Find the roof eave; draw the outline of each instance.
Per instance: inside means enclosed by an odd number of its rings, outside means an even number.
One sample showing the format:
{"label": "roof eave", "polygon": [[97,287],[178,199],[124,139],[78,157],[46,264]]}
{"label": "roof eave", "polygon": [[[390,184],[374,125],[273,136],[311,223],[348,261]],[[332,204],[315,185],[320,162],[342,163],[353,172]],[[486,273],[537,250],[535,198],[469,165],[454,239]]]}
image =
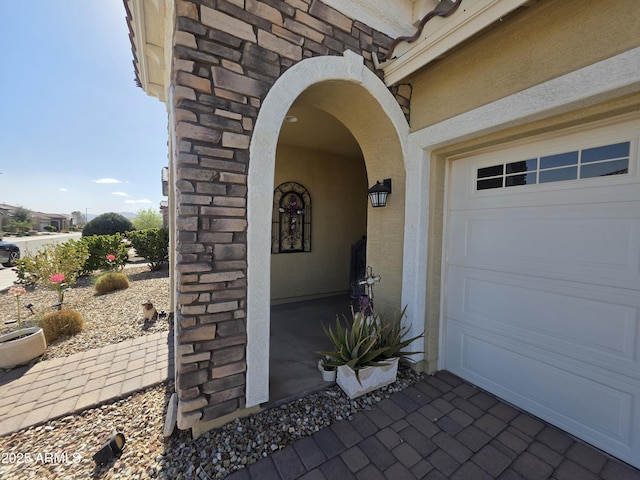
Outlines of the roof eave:
{"label": "roof eave", "polygon": [[529,0],[479,0],[467,2],[463,0],[461,8],[453,15],[447,18],[434,18],[428,23],[419,39],[413,43],[402,43],[397,46],[394,58],[377,65],[384,73],[385,83],[389,86],[400,83],[409,76],[491,25],[518,8],[529,2]]}
{"label": "roof eave", "polygon": [[[167,30],[167,6],[171,3],[164,0],[123,0],[127,17],[127,22],[132,49],[135,78],[136,85],[140,86],[147,94],[165,102],[168,73],[165,67],[167,63],[165,46],[167,35],[171,35]],[[147,30],[147,26],[152,26],[153,33]]]}

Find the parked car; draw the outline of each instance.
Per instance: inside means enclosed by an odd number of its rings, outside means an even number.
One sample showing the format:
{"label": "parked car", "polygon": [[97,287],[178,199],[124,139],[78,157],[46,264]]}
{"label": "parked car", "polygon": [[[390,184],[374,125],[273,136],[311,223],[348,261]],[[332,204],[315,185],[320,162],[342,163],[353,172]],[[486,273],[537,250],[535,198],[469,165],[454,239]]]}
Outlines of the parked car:
{"label": "parked car", "polygon": [[0,237],[0,262],[3,266],[8,267],[14,266],[16,261],[20,258],[20,249],[16,244],[8,242],[2,241],[2,237]]}

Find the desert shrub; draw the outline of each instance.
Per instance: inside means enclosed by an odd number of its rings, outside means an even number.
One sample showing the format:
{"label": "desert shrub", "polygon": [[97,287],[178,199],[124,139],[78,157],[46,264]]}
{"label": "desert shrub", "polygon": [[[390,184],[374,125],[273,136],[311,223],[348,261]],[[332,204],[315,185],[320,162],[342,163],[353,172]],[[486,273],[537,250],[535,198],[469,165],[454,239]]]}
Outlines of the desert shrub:
{"label": "desert shrub", "polygon": [[[80,242],[87,245],[89,256],[83,267],[82,274],[88,274],[97,270],[107,270],[113,268],[121,269],[125,264],[128,258],[129,245],[123,242],[124,236],[119,233],[111,235],[94,235],[81,238]],[[110,255],[117,257],[111,262],[106,258]]]}
{"label": "desert shrub", "polygon": [[161,228],[152,228],[141,230],[128,232],[127,236],[138,255],[144,258],[149,262],[149,266],[152,271],[160,270],[168,259],[168,254],[169,234],[167,229]]}
{"label": "desert shrub", "polygon": [[31,228],[31,221],[26,221],[10,220],[5,227],[9,232],[14,233],[20,236],[26,234]]}
{"label": "desert shrub", "polygon": [[69,240],[65,243],[51,244],[46,245],[40,249],[33,255],[26,256],[20,259],[16,262],[18,279],[20,283],[29,284],[39,283],[51,288],[50,280],[51,276],[58,274],[64,275],[65,283],[69,286],[74,284],[77,278],[82,271],[89,254],[86,244],[79,241]]}
{"label": "desert shrub", "polygon": [[101,214],[86,224],[82,231],[82,236],[101,235],[112,235],[118,233],[124,233],[134,229],[133,225],[129,219],[117,213],[110,212],[110,213]]}
{"label": "desert shrub", "polygon": [[96,281],[95,288],[98,294],[103,294],[117,290],[121,290],[125,289],[129,287],[129,282],[127,277],[125,274],[116,272],[109,272],[101,275]]}
{"label": "desert shrub", "polygon": [[39,321],[38,325],[43,329],[47,342],[52,342],[62,336],[69,336],[77,334],[84,329],[84,321],[82,316],[79,312],[72,310],[60,310],[45,314]]}
{"label": "desert shrub", "polygon": [[9,221],[5,228],[9,231],[15,233],[19,235],[24,234],[29,231],[32,227],[32,212],[24,207],[19,206],[9,212],[8,217],[9,217]]}

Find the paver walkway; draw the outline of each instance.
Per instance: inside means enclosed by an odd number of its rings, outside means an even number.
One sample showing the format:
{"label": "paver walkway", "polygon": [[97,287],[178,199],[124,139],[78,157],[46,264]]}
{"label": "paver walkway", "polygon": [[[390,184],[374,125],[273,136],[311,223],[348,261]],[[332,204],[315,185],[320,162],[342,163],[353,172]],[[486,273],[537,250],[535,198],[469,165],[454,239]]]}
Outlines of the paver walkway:
{"label": "paver walkway", "polygon": [[[307,480],[385,479],[398,480],[423,479],[434,480],[539,479],[574,480],[640,480],[640,471],[606,455],[557,429],[504,403],[447,372],[439,372],[375,405],[369,410],[355,414],[352,419],[338,422],[294,443],[262,460],[227,477],[228,480],[286,480],[300,478]],[[18,368],[0,375],[0,436],[124,396],[174,377],[172,333],[162,332],[57,359],[41,362],[32,367]]]}
{"label": "paver walkway", "polygon": [[397,480],[425,479],[432,480],[487,480],[491,479],[520,480],[554,479],[559,480],[640,480],[640,471],[612,458],[557,429],[500,401],[447,372],[440,372],[376,404],[369,410],[355,414],[350,421],[346,420],[335,423],[229,476],[226,480],[275,480],[300,478],[304,480],[346,480],[351,479],[374,480],[382,479]]}
{"label": "paver walkway", "polygon": [[31,367],[19,367],[0,375],[0,436],[59,417],[116,399],[172,378],[174,374],[172,340],[172,332],[160,332],[60,358],[40,362]]}

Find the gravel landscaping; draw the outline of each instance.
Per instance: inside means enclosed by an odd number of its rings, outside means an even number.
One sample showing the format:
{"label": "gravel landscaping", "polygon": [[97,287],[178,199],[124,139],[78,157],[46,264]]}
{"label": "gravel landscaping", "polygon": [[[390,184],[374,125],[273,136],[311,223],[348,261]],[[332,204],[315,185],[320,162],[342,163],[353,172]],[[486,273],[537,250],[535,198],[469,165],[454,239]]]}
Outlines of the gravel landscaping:
{"label": "gravel landscaping", "polygon": [[[285,405],[263,411],[248,418],[236,420],[217,430],[209,432],[194,440],[189,431],[175,431],[171,437],[165,438],[163,432],[166,407],[174,388],[172,383],[159,385],[117,401],[13,433],[0,439],[0,479],[147,479],[220,479],[336,421],[348,418],[355,413],[420,380],[421,375],[401,366],[398,381],[387,387],[350,401],[336,385],[332,386]],[[168,309],[168,271],[150,272],[144,264],[124,269],[132,283],[129,289],[98,296],[92,288],[93,278],[81,279],[76,286],[65,294],[64,307],[79,311],[85,319],[86,329],[76,336],[53,342],[42,359],[52,359],[170,328],[167,319],[160,319],[147,329],[143,328],[142,303],[150,299],[159,311]],[[126,442],[123,454],[106,466],[97,469],[92,457],[117,430],[125,435]],[[21,298],[21,305],[33,303],[34,317],[52,310],[51,304],[56,300],[56,292],[42,287],[30,287]],[[4,292],[0,301],[0,318],[1,322],[15,318],[15,300]]]}
{"label": "gravel landscaping", "polygon": [[[1,440],[0,453],[6,461],[0,461],[0,477],[14,480],[31,479],[171,479],[223,479],[229,474],[261,459],[274,452],[339,420],[345,419],[418,381],[421,376],[401,367],[398,382],[354,400],[349,400],[336,385],[332,386],[280,407],[265,410],[248,418],[236,420],[220,428],[193,439],[188,431],[175,431],[171,437],[163,438],[164,412],[170,395],[173,391],[173,384],[160,385],[116,402],[56,420],[9,435]],[[127,441],[121,456],[98,470],[91,456],[117,431],[123,432]],[[50,462],[46,462],[48,452]]]}
{"label": "gravel landscaping", "polygon": [[[142,303],[150,300],[158,310],[168,310],[169,294],[168,269],[152,273],[144,262],[130,265],[123,270],[131,282],[128,289],[113,292],[103,295],[97,295],[93,287],[96,276],[82,278],[70,289],[65,292],[63,308],[75,310],[81,313],[85,322],[85,329],[75,336],[59,339],[49,344],[45,353],[38,361],[53,359],[119,342],[147,334],[168,330],[170,325],[167,319],[159,319],[145,329],[142,314]],[[52,306],[57,300],[57,292],[42,286],[31,286],[20,298],[23,326],[35,325],[39,316],[55,310]],[[0,335],[17,329],[17,324],[7,325],[3,322],[17,319],[15,298],[3,292],[0,296]],[[33,304],[33,314],[23,306]]]}

